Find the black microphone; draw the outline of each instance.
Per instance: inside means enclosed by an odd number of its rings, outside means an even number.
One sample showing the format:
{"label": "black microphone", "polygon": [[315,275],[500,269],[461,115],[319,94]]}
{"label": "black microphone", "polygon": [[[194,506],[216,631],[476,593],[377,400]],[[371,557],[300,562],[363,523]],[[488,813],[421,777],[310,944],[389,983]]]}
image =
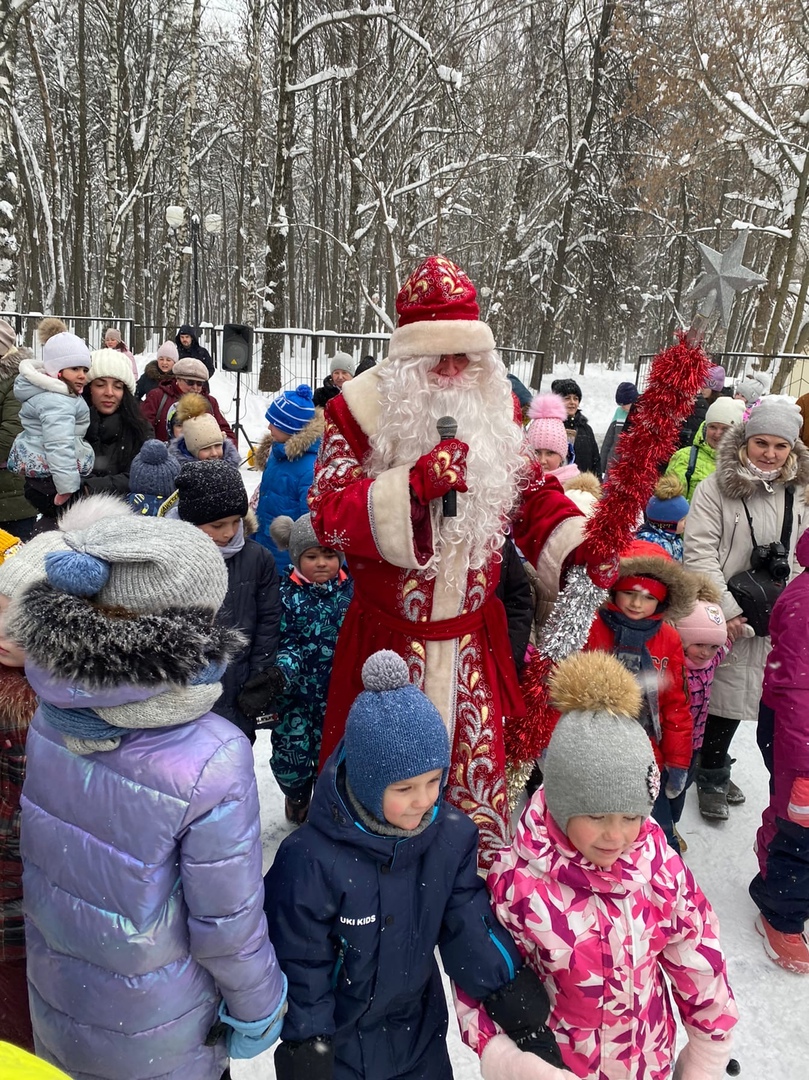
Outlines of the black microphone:
{"label": "black microphone", "polygon": [[[439,438],[440,441],[455,438],[457,431],[457,420],[451,416],[443,416],[437,420],[436,425]],[[444,517],[457,517],[457,490],[451,489],[444,494],[442,498],[442,509]]]}

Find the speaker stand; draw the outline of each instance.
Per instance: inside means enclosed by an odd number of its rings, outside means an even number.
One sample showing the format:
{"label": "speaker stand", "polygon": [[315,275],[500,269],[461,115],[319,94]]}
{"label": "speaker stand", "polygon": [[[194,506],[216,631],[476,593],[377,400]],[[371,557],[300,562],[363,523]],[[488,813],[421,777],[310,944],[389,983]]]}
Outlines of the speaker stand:
{"label": "speaker stand", "polygon": [[255,446],[250,439],[244,427],[240,422],[241,400],[241,371],[236,372],[236,395],[235,400],[236,410],[234,428],[234,432],[237,438],[237,450],[238,448],[238,440],[240,431],[251,451],[255,451]]}

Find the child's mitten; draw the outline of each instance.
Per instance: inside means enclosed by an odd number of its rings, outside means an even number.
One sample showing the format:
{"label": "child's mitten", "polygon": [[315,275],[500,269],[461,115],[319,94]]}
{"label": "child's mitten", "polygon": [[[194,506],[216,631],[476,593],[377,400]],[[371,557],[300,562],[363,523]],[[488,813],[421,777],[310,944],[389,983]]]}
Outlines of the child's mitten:
{"label": "child's mitten", "polygon": [[668,799],[673,799],[680,795],[685,788],[688,777],[688,770],[682,768],[670,766],[666,766],[667,774],[667,779],[665,789],[665,794]]}
{"label": "child's mitten", "polygon": [[286,680],[284,674],[279,668],[273,667],[261,672],[247,680],[237,699],[239,706],[246,716],[253,720],[261,716],[272,712],[276,697],[285,689]]}
{"label": "child's mitten", "polygon": [[282,1041],[274,1053],[275,1073],[277,1080],[332,1080],[334,1068],[334,1054],[331,1040],[326,1036],[316,1036],[302,1042]]}
{"label": "child's mitten", "polygon": [[788,808],[788,819],[793,822],[805,828],[809,828],[809,778],[797,777],[792,784]]}
{"label": "child's mitten", "polygon": [[701,1033],[689,1030],[687,1043],[678,1056],[675,1065],[673,1080],[720,1080],[724,1077],[729,1059],[732,1041],[730,1033],[720,1040],[715,1040]]}
{"label": "child's mitten", "polygon": [[561,1067],[563,1063],[554,1035],[546,1025],[550,1010],[549,998],[542,982],[531,968],[523,966],[512,980],[481,1002],[489,1016],[514,1042],[520,1051],[534,1054],[555,1066]]}
{"label": "child's mitten", "polygon": [[231,1029],[228,1033],[226,1042],[229,1056],[234,1059],[250,1059],[262,1053],[279,1039],[283,1023],[283,1018],[286,1008],[287,980],[284,976],[284,986],[280,1003],[274,1012],[267,1018],[252,1022],[242,1021],[230,1016],[224,1001],[220,1003],[219,1018],[222,1023]]}
{"label": "child's mitten", "polygon": [[531,1053],[524,1053],[507,1035],[501,1034],[491,1039],[484,1048],[480,1061],[482,1080],[571,1080],[571,1073],[566,1070],[559,1069]]}

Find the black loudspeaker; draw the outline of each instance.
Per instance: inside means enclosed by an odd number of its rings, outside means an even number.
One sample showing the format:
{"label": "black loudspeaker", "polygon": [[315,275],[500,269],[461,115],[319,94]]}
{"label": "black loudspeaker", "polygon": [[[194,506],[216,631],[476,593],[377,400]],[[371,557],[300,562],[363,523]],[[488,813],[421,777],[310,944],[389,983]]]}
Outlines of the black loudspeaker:
{"label": "black loudspeaker", "polygon": [[253,331],[251,327],[237,324],[224,324],[223,332],[222,369],[226,371],[246,373],[252,372],[252,361]]}

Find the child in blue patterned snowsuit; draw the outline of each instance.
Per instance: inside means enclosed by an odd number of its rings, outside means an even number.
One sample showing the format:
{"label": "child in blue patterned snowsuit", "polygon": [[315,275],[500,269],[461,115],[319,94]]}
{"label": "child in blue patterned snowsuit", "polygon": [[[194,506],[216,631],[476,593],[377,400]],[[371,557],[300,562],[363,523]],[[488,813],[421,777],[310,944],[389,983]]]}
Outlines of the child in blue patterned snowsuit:
{"label": "child in blue patterned snowsuit", "polygon": [[298,825],[305,820],[316,774],[333,658],[338,634],[353,593],[353,580],[343,568],[341,553],[320,546],[307,513],[295,521],[285,516],[275,518],[270,529],[273,541],[282,550],[288,549],[291,563],[281,579],[280,590],[283,611],[276,665],[284,677],[284,689],[277,697],[275,707],[279,720],[272,733],[273,751],[270,764],[279,786],[286,796],[285,809],[287,820]]}

